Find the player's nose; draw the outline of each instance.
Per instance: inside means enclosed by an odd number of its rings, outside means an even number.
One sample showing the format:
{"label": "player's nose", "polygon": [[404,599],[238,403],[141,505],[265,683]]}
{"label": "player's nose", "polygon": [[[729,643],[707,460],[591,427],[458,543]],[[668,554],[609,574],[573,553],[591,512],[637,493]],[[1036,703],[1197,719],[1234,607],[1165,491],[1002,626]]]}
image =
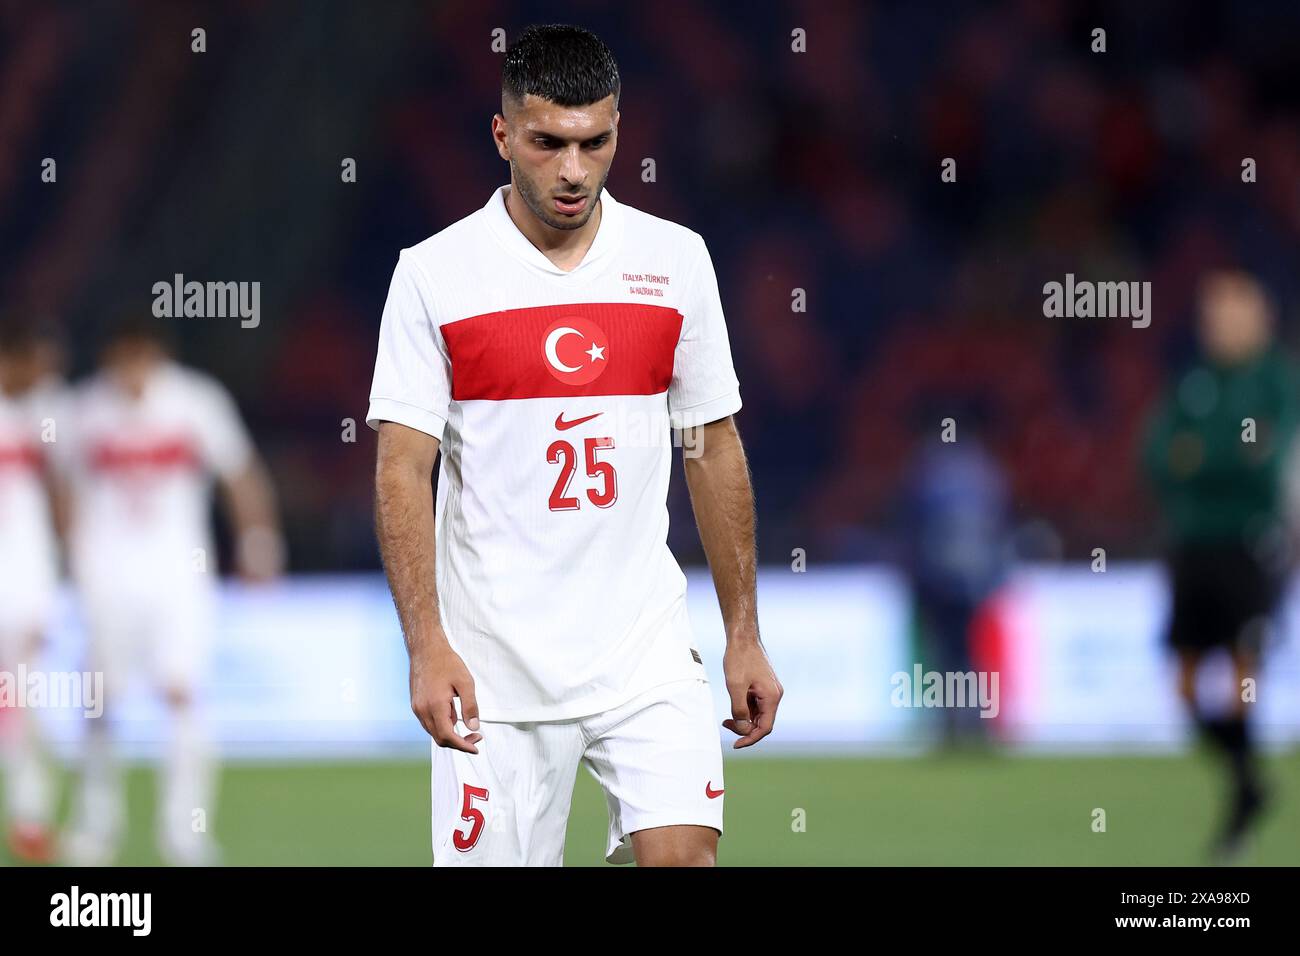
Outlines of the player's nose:
{"label": "player's nose", "polygon": [[575,144],[564,152],[560,173],[562,179],[569,184],[575,186],[581,186],[586,179],[586,171],[581,162],[580,148]]}

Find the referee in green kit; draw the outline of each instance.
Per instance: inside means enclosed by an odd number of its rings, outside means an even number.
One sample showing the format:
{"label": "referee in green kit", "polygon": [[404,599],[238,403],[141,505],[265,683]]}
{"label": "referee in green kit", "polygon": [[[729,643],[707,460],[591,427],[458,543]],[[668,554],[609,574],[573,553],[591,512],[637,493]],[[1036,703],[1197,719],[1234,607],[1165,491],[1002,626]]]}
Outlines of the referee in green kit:
{"label": "referee in green kit", "polygon": [[[1166,518],[1167,561],[1172,591],[1167,637],[1178,658],[1178,690],[1203,734],[1223,756],[1231,779],[1231,796],[1225,820],[1210,850],[1217,861],[1227,863],[1242,852],[1245,837],[1266,803],[1266,792],[1257,770],[1247,714],[1246,678],[1255,678],[1265,635],[1282,590],[1289,561],[1283,503],[1283,466],[1297,419],[1298,401],[1295,367],[1273,342],[1274,315],[1268,296],[1255,278],[1240,272],[1215,272],[1204,278],[1198,297],[1201,356],[1156,407],[1143,435],[1142,462]],[[1232,658],[1236,684],[1228,698],[1204,706],[1197,696],[1197,673],[1208,652],[1224,648]]]}

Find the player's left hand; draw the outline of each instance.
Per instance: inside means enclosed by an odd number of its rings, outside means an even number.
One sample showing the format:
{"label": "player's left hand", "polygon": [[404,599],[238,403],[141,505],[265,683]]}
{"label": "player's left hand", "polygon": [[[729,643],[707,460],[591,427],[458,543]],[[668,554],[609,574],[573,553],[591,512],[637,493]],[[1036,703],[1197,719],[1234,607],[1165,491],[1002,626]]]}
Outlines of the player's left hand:
{"label": "player's left hand", "polygon": [[753,745],[772,731],[778,706],[783,694],[783,689],[757,636],[750,640],[730,641],[724,654],[723,665],[725,679],[732,706],[732,718],[722,721],[723,726],[741,737],[732,746],[737,749]]}

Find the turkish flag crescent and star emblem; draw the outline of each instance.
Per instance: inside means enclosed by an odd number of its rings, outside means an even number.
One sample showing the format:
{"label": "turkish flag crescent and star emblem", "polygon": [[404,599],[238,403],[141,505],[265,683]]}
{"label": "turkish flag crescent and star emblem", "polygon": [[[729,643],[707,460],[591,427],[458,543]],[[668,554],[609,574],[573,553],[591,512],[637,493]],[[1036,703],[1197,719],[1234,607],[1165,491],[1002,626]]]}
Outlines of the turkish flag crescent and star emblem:
{"label": "turkish flag crescent and star emblem", "polygon": [[585,385],[598,379],[609,365],[608,339],[604,331],[589,318],[572,315],[557,319],[548,327],[542,341],[542,359],[553,378],[567,385]]}
{"label": "turkish flag crescent and star emblem", "polygon": [[452,367],[451,398],[459,402],[583,396],[645,396],[663,394],[672,383],[676,348],[684,321],[681,313],[671,308],[640,303],[573,303],[505,310],[460,319],[440,326]]}

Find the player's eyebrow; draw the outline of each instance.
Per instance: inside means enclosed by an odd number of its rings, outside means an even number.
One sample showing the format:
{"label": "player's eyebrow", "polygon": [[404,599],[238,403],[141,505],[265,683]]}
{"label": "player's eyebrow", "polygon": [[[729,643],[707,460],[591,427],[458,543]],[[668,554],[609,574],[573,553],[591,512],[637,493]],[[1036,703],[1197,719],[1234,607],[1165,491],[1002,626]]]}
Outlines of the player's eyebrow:
{"label": "player's eyebrow", "polygon": [[572,142],[577,142],[583,146],[597,140],[607,138],[613,134],[613,126],[609,129],[585,138],[567,137],[538,129],[528,129],[528,137],[536,139],[544,139],[564,144]]}

